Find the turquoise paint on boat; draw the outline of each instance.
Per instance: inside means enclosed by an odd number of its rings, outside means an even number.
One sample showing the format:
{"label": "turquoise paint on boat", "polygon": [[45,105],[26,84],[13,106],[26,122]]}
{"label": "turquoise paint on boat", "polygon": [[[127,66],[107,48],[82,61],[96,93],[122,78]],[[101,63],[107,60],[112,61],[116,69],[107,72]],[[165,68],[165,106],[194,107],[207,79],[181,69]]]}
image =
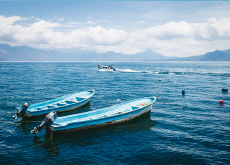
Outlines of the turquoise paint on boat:
{"label": "turquoise paint on boat", "polygon": [[122,122],[125,122],[140,116],[151,111],[153,103],[156,101],[156,97],[145,97],[147,98],[142,98],[126,102],[112,106],[101,109],[91,111],[83,113],[65,116],[56,118],[53,123],[50,127],[52,131],[57,132],[61,132],[79,130],[98,127],[114,124]]}
{"label": "turquoise paint on boat", "polygon": [[24,117],[28,117],[45,115],[52,111],[58,112],[67,111],[78,108],[88,103],[93,95],[95,94],[95,90],[87,90],[89,91],[85,91],[77,92],[63,96],[58,98],[43,102],[30,105],[28,107],[22,115],[22,113],[18,113],[22,110],[22,106],[17,108],[19,112],[13,117],[15,117],[19,116]]}

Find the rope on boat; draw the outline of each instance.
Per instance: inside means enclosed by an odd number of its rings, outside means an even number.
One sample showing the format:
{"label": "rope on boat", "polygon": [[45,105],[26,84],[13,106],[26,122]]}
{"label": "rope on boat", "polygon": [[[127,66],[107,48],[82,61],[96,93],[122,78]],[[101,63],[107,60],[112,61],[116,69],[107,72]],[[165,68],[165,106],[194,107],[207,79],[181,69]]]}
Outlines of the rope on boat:
{"label": "rope on boat", "polygon": [[17,123],[30,122],[43,122],[41,121],[17,121]]}
{"label": "rope on boat", "polygon": [[[50,139],[49,139],[46,141],[42,143],[38,144],[37,145],[26,148],[19,149],[15,150],[13,150],[13,152],[22,151],[24,151],[31,148],[35,148],[39,146],[43,145],[50,141],[52,138],[52,131],[49,132],[51,132]],[[1,153],[1,152],[0,151],[0,153]]]}
{"label": "rope on boat", "polygon": [[[40,121],[16,121],[18,122],[14,122],[10,124],[6,124],[0,125],[2,127],[6,127],[12,125],[14,125],[18,123],[31,122],[42,122]],[[0,122],[3,122],[8,121],[10,120],[1,120]]]}
{"label": "rope on boat", "polygon": [[[16,121],[15,123],[11,123],[13,124],[17,123],[30,122],[42,122],[40,121]],[[8,121],[10,120],[0,120],[0,122],[3,122]]]}
{"label": "rope on boat", "polygon": [[188,108],[180,105],[179,105],[171,103],[166,103],[168,102],[161,100],[158,96],[157,99],[158,99],[162,102],[168,104],[170,104],[176,106],[184,108],[182,109]]}

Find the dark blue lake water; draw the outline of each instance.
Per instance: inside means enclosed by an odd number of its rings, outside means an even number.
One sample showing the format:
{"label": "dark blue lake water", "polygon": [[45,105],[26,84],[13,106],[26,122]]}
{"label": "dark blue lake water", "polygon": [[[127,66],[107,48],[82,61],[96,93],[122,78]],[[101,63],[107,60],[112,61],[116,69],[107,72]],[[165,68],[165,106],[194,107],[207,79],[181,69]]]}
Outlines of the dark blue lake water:
{"label": "dark blue lake water", "polygon": [[[119,70],[115,72],[99,72],[97,66],[110,63],[86,62],[0,62],[0,68],[0,152],[0,164],[85,164],[102,165],[157,164],[189,164],[193,165],[230,164],[230,93],[222,92],[222,88],[230,88],[230,62],[135,62],[131,63],[119,62],[112,63]],[[18,124],[12,117],[15,112],[15,107],[20,106],[27,101],[32,104],[44,101],[77,91],[89,90],[94,88],[96,92],[90,103],[79,109],[59,114],[60,116],[94,110],[142,97],[157,96],[157,100],[153,106],[151,113],[126,123],[94,129],[51,135],[42,131],[35,135],[30,133],[31,129],[44,119],[43,117],[35,118]],[[225,104],[218,104],[221,99],[225,100]],[[185,89],[185,95],[180,94]]]}

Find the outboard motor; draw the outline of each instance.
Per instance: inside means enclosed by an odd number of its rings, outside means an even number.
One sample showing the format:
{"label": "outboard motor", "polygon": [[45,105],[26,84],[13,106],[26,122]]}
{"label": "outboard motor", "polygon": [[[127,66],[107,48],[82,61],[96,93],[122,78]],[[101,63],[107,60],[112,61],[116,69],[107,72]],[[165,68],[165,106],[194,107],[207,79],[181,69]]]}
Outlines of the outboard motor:
{"label": "outboard motor", "polygon": [[27,112],[26,111],[28,108],[30,104],[27,102],[26,102],[19,108],[21,109],[17,109],[17,112],[13,117],[15,120],[17,117],[18,116],[24,117]]}
{"label": "outboard motor", "polygon": [[45,128],[48,133],[50,131],[50,127],[51,125],[57,117],[57,113],[55,111],[51,111],[50,113],[46,115],[44,120],[39,126],[35,127],[34,128],[31,132],[31,133],[35,134],[39,132],[41,129]]}

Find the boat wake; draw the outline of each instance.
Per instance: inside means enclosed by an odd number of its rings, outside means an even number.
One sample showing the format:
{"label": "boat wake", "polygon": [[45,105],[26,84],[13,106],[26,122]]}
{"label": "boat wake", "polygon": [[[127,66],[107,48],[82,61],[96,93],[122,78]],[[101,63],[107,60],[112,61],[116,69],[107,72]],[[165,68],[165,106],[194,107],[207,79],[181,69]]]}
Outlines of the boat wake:
{"label": "boat wake", "polygon": [[191,72],[177,72],[163,71],[147,71],[139,70],[125,69],[116,69],[116,71],[124,72],[137,73],[144,73],[159,74],[197,74],[199,73]]}
{"label": "boat wake", "polygon": [[175,74],[179,75],[186,74],[186,75],[190,74],[191,75],[198,74],[200,73],[192,72],[177,72],[163,71],[154,71],[155,74]]}
{"label": "boat wake", "polygon": [[159,74],[167,74],[182,75],[202,75],[206,76],[204,75],[211,76],[219,76],[230,77],[230,73],[226,73],[212,72],[177,72],[163,71],[155,71],[152,73]]}
{"label": "boat wake", "polygon": [[154,72],[148,71],[135,70],[129,69],[116,69],[116,71],[123,72],[136,73],[152,73]]}
{"label": "boat wake", "polygon": [[226,73],[212,72],[213,73],[209,72],[188,72],[184,71],[186,72],[174,71],[146,71],[140,70],[124,69],[116,69],[116,71],[130,73],[143,73],[158,74],[162,74],[177,75],[204,75],[215,76],[219,76],[230,77],[230,73]]}

